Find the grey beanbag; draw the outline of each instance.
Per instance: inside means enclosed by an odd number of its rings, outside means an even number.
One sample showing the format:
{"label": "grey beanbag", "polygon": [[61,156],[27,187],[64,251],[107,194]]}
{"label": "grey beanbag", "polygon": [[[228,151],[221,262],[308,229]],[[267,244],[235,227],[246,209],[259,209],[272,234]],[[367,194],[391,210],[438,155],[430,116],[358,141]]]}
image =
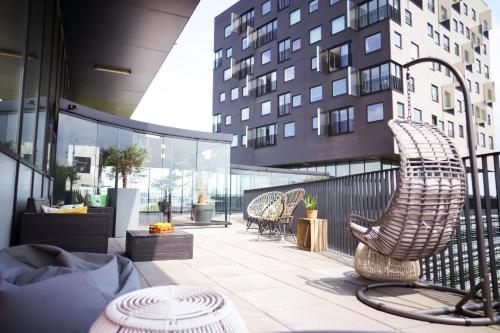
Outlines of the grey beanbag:
{"label": "grey beanbag", "polygon": [[55,333],[86,332],[111,300],[120,295],[140,288],[139,276],[131,261],[118,255],[85,253],[70,253],[51,245],[24,245],[0,250],[0,331],[4,333],[25,332],[46,332]]}

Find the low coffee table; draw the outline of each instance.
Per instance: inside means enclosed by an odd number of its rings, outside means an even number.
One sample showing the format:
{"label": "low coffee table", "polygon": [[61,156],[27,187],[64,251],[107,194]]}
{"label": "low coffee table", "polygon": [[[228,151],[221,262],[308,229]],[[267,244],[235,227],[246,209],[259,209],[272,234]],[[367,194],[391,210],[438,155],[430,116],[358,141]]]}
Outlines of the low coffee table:
{"label": "low coffee table", "polygon": [[152,234],[145,230],[128,230],[126,236],[126,255],[133,261],[173,260],[184,259],[193,259],[193,235],[179,229],[175,229],[174,233],[156,234]]}

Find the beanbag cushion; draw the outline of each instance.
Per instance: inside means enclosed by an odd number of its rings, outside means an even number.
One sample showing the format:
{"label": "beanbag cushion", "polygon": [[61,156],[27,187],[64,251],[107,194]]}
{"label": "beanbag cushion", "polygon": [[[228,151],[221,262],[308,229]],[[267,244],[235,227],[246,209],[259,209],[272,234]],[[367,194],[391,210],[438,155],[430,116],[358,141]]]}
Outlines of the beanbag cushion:
{"label": "beanbag cushion", "polygon": [[118,296],[140,288],[139,276],[131,261],[118,255],[85,253],[71,253],[50,245],[24,245],[0,250],[0,325],[2,333],[27,332],[86,332],[111,300]]}

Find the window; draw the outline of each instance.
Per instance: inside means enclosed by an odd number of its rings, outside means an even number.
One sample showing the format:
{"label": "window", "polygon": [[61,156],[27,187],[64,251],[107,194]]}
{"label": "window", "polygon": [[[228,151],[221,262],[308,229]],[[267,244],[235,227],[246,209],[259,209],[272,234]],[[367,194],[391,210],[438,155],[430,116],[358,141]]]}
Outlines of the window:
{"label": "window", "polygon": [[412,42],[411,43],[411,55],[412,59],[418,59],[419,57],[419,47],[416,43]]}
{"label": "window", "polygon": [[247,97],[248,95],[248,88],[249,87],[245,86],[243,87],[242,88],[242,96]]}
{"label": "window", "polygon": [[242,146],[246,147],[247,145],[247,137],[246,135],[242,135],[241,138],[241,146]]}
{"label": "window", "polygon": [[405,20],[406,24],[409,24],[407,25],[412,26],[412,13],[410,11],[406,10],[405,11]]}
{"label": "window", "polygon": [[261,64],[263,65],[269,63],[271,60],[272,55],[271,54],[271,50],[266,50],[261,53]]}
{"label": "window", "polygon": [[221,67],[222,63],[222,49],[218,50],[214,53],[214,69]]}
{"label": "window", "polygon": [[441,119],[438,123],[438,127],[443,133],[444,131],[444,121],[441,121]]}
{"label": "window", "polygon": [[413,113],[413,120],[422,122],[422,111],[420,109],[414,108]]}
{"label": "window", "polygon": [[336,18],[331,21],[332,35],[333,35],[344,30],[346,26],[346,20],[345,15],[343,15]]}
{"label": "window", "polygon": [[336,135],[350,133],[354,132],[354,107],[347,107],[345,108],[337,109],[330,112],[329,135]]}
{"label": "window", "polygon": [[332,82],[332,96],[337,96],[347,94],[347,79],[345,78],[343,78]]}
{"label": "window", "polygon": [[402,36],[398,32],[394,32],[393,38],[393,42],[396,47],[401,48],[402,48]]}
{"label": "window", "polygon": [[489,79],[490,78],[489,67],[488,65],[484,65],[484,72],[485,78]]}
{"label": "window", "polygon": [[458,44],[456,43],[454,43],[454,51],[455,55],[460,56],[460,48]]}
{"label": "window", "polygon": [[458,32],[458,21],[455,19],[453,19],[453,30],[456,32]]}
{"label": "window", "polygon": [[289,37],[288,39],[281,41],[278,45],[278,62],[282,62],[290,59],[291,51],[291,43]]}
{"label": "window", "polygon": [[463,4],[463,14],[466,16],[468,16],[468,7],[464,2]]}
{"label": "window", "polygon": [[256,95],[259,96],[275,91],[276,91],[277,87],[276,80],[276,71],[270,73],[262,75],[258,77],[257,78]]}
{"label": "window", "polygon": [[288,7],[289,7],[290,4],[290,0],[278,0],[278,10],[282,10]]}
{"label": "window", "polygon": [[460,32],[463,36],[464,33],[464,24],[461,22],[459,22]]}
{"label": "window", "polygon": [[365,38],[365,54],[369,54],[370,53],[381,49],[381,32],[374,34]]}
{"label": "window", "polygon": [[221,130],[221,114],[218,114],[213,116],[213,132],[215,133],[219,133]]}
{"label": "window", "polygon": [[445,35],[443,35],[443,46],[445,51],[450,52],[450,42],[449,38]]}
{"label": "window", "polygon": [[284,82],[287,82],[292,80],[295,79],[295,66],[292,66],[285,69],[284,70]]}
{"label": "window", "polygon": [[439,33],[435,31],[434,34],[434,41],[436,45],[440,45],[440,35]]}
{"label": "window", "polygon": [[311,70],[316,70],[318,69],[317,65],[318,67],[318,59],[317,57],[313,57],[312,59],[311,57]]}
{"label": "window", "polygon": [[459,125],[459,137],[464,138],[464,127],[461,125]]}
{"label": "window", "polygon": [[467,26],[465,29],[465,32],[466,38],[470,40],[470,30]]}
{"label": "window", "polygon": [[467,83],[469,91],[472,92],[472,85],[470,80],[468,79],[467,78]]}
{"label": "window", "polygon": [[284,126],[284,136],[285,138],[294,137],[295,135],[295,122],[291,122],[289,123],[285,123]]}
{"label": "window", "polygon": [[256,46],[257,48],[262,46],[276,39],[277,37],[277,20],[274,20],[270,22],[266,24],[265,24],[257,29]]}
{"label": "window", "polygon": [[245,121],[249,119],[249,114],[250,110],[247,106],[246,108],[242,108],[241,111],[241,121]]}
{"label": "window", "polygon": [[456,108],[457,112],[460,112],[461,114],[462,110],[462,102],[460,100],[456,100]]}
{"label": "window", "polygon": [[476,15],[476,11],[473,9],[471,9],[471,15],[473,20],[476,21],[477,17]]}
{"label": "window", "polygon": [[231,68],[227,68],[229,69],[224,70],[223,77],[224,81],[227,81],[231,79],[232,77],[232,75]]}
{"label": "window", "polygon": [[261,115],[266,115],[270,114],[272,110],[271,109],[271,101],[268,101],[261,103]]}
{"label": "window", "polygon": [[494,144],[493,137],[491,136],[488,137],[489,141],[489,149],[493,150],[494,148]]}
{"label": "window", "polygon": [[454,123],[452,121],[448,121],[448,135],[449,137],[453,137],[455,136],[454,131]]}
{"label": "window", "polygon": [[232,141],[231,143],[231,147],[237,147],[238,145],[238,135],[233,135]]}
{"label": "window", "polygon": [[269,0],[267,1],[265,1],[262,5],[262,16],[266,15],[267,14],[271,11],[271,1]]}
{"label": "window", "polygon": [[427,35],[431,37],[432,39],[433,35],[433,27],[429,22],[427,25]]}
{"label": "window", "polygon": [[415,81],[414,77],[410,77],[410,80],[408,88],[411,92],[415,92]]}
{"label": "window", "polygon": [[341,1],[342,0],[330,0],[330,5],[336,4],[337,3]]}
{"label": "window", "polygon": [[404,105],[403,103],[398,102],[397,105],[397,117],[404,119],[405,118]]}
{"label": "window", "polygon": [[233,69],[233,72],[236,71],[237,75],[240,80],[245,78],[249,75],[253,75],[254,69],[254,64],[255,60],[253,56],[243,59],[236,63]]}
{"label": "window", "polygon": [[384,119],[384,107],[383,103],[379,103],[375,104],[372,104],[367,106],[367,119],[368,123],[373,122],[379,121]]}
{"label": "window", "polygon": [[318,128],[318,117],[316,116],[314,117],[312,117],[312,128],[313,130],[317,130]]}
{"label": "window", "polygon": [[226,126],[231,124],[231,115],[227,115],[226,117],[225,115],[225,124]]}
{"label": "window", "polygon": [[323,100],[322,99],[322,85],[318,85],[320,86],[317,86],[310,88],[310,101],[311,103],[319,101]]}
{"label": "window", "polygon": [[474,61],[475,69],[477,73],[481,73],[482,72],[482,68],[481,63],[479,59],[475,59]]}
{"label": "window", "polygon": [[478,94],[480,94],[480,86],[478,82],[475,82],[475,92]]}
{"label": "window", "polygon": [[292,102],[292,107],[297,108],[295,107],[300,107],[301,105],[301,95],[295,95],[294,97],[293,95]]}
{"label": "window", "polygon": [[439,98],[438,87],[434,85],[431,85],[431,95],[432,101],[437,102],[439,102]]}
{"label": "window", "polygon": [[313,0],[309,2],[309,13],[311,13],[317,10],[318,10],[318,2],[320,1],[316,0]]}
{"label": "window", "polygon": [[224,30],[224,34],[225,38],[229,37],[232,33],[232,27],[233,26],[229,25],[225,27]]}
{"label": "window", "polygon": [[226,58],[228,59],[232,57],[232,48],[228,48],[226,51]]}
{"label": "window", "polygon": [[403,89],[402,70],[401,66],[392,62],[390,63],[386,63],[366,69],[361,70],[361,94],[366,94],[384,90],[393,89],[402,93]]}
{"label": "window", "polygon": [[366,26],[377,22],[385,19],[389,17],[395,20],[399,25],[400,21],[399,0],[393,0],[389,1],[383,0],[379,1],[375,0],[371,0],[358,5],[358,18],[360,29]]}
{"label": "window", "polygon": [[286,94],[279,95],[278,98],[278,106],[279,104],[278,111],[278,116],[283,116],[287,115],[291,113],[291,94],[289,93],[284,93]]}
{"label": "window", "polygon": [[226,98],[225,93],[226,92],[223,92],[219,94],[219,100],[220,102],[224,102]]}
{"label": "window", "polygon": [[482,147],[486,147],[485,136],[485,134],[484,133],[480,133],[480,137],[479,138],[480,144]]}
{"label": "window", "polygon": [[293,52],[297,51],[301,49],[301,39],[299,38],[297,39],[295,39],[292,43],[292,52]]}
{"label": "window", "polygon": [[249,38],[245,36],[242,40],[242,50],[246,50],[249,46],[248,39]]}
{"label": "window", "polygon": [[331,72],[335,71],[341,68],[345,68],[351,64],[351,60],[350,43],[345,43],[336,47],[329,49],[327,54],[328,58],[328,71]]}
{"label": "window", "polygon": [[300,8],[296,10],[291,12],[289,17],[290,21],[290,26],[294,26],[293,25],[300,22],[301,18],[301,13]]}
{"label": "window", "polygon": [[437,117],[436,115],[432,115],[431,118],[432,121],[432,125],[437,126],[438,120],[437,121]]}
{"label": "window", "polygon": [[258,148],[274,145],[276,144],[276,124],[270,124],[272,125],[268,125],[256,128],[256,136],[255,147]]}
{"label": "window", "polygon": [[232,101],[238,99],[239,95],[239,88],[237,87],[231,90],[231,99]]}
{"label": "window", "polygon": [[318,26],[318,27],[311,29],[309,33],[310,35],[310,39],[309,43],[312,44],[313,44],[321,40],[322,37],[321,26]]}

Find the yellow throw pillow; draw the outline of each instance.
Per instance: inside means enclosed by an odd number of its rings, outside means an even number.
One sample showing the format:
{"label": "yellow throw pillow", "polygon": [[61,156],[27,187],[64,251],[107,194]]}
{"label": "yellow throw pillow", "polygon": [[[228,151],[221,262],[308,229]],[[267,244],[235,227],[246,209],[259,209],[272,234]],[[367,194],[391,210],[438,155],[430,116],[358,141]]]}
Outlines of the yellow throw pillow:
{"label": "yellow throw pillow", "polygon": [[79,207],[75,208],[66,208],[55,211],[52,213],[61,214],[87,214],[88,210],[88,207]]}

